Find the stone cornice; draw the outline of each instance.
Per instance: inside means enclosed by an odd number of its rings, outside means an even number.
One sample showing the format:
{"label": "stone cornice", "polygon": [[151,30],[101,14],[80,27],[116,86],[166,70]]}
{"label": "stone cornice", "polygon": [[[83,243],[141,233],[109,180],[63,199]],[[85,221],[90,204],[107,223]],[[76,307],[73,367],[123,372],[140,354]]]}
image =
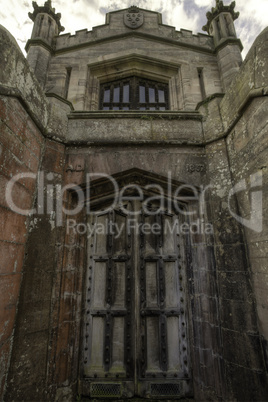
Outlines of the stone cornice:
{"label": "stone cornice", "polygon": [[200,107],[208,103],[212,100],[216,98],[223,98],[225,95],[225,93],[216,93],[208,97],[202,101],[198,103],[195,110],[198,111]]}
{"label": "stone cornice", "polygon": [[92,75],[99,79],[100,83],[114,80],[117,79],[116,70],[115,66],[120,65],[120,78],[128,77],[132,75],[138,75],[145,78],[154,79],[160,82],[164,82],[168,84],[170,79],[178,73],[181,64],[166,60],[161,60],[143,55],[133,54],[124,55],[120,54],[116,57],[103,59],[88,64]]}
{"label": "stone cornice", "polygon": [[[173,194],[179,187],[181,188],[180,195],[180,200],[183,204],[189,199],[182,200],[181,197],[193,197],[193,190],[184,182],[178,180],[172,179],[169,180],[164,176],[150,172],[137,168],[134,168],[112,175],[118,186],[118,190],[120,191],[125,188],[124,194],[133,195],[135,195],[135,189],[133,185],[139,186],[146,194],[155,196],[160,194],[159,189],[164,192],[165,196],[169,196],[170,190]],[[101,178],[90,181],[90,192],[89,189],[89,183],[85,183],[78,187],[75,187],[70,190],[73,194],[77,194],[77,191],[83,191],[85,195],[85,203],[90,202],[90,206],[94,209],[95,205],[99,208],[100,198],[103,201],[113,198],[115,194],[115,190],[113,182],[109,178]],[[152,182],[156,185],[155,188],[148,187]],[[124,187],[131,183],[131,186],[127,189]],[[201,190],[197,188],[197,192]]]}
{"label": "stone cornice", "polygon": [[241,40],[237,38],[233,38],[229,37],[227,38],[223,38],[219,43],[216,48],[216,53],[217,53],[223,48],[230,44],[231,45],[238,45],[240,49],[240,51],[242,51],[244,47],[243,46]]}
{"label": "stone cornice", "polygon": [[198,111],[112,111],[101,111],[73,111],[68,115],[68,119],[73,120],[77,119],[81,120],[88,119],[109,119],[113,118],[126,119],[140,119],[145,121],[149,121],[162,119],[173,120],[195,120],[202,121],[203,117]]}
{"label": "stone cornice", "polygon": [[32,46],[40,46],[44,48],[50,52],[52,55],[54,52],[53,48],[47,43],[47,42],[40,38],[35,38],[37,39],[31,39],[27,41],[25,48],[26,52],[28,52],[31,45]]}
{"label": "stone cornice", "polygon": [[72,102],[71,102],[55,93],[51,92],[46,92],[45,95],[46,97],[51,98],[55,98],[69,106],[71,111],[75,110],[74,109]]}
{"label": "stone cornice", "polygon": [[[215,52],[214,43],[212,48],[207,47],[200,45],[200,46],[186,42],[181,41],[170,38],[159,37],[159,36],[149,34],[135,31],[103,38],[97,39],[93,41],[90,41],[66,47],[59,48],[55,50],[55,55],[71,52],[72,51],[81,49],[103,43],[108,42],[125,39],[125,38],[132,37],[142,38],[151,41],[156,41],[159,43],[170,44],[171,46],[182,47],[209,54],[213,54]],[[208,36],[208,39],[212,37]]]}

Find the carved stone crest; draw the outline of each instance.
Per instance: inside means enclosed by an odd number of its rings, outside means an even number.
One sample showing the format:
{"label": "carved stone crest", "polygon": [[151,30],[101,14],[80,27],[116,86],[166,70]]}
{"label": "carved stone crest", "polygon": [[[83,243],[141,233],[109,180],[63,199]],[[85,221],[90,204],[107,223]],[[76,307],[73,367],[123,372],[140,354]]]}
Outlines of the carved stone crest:
{"label": "carved stone crest", "polygon": [[127,27],[133,29],[139,28],[143,24],[144,20],[143,13],[142,14],[138,8],[139,7],[133,6],[129,8],[129,9],[124,15],[124,22]]}

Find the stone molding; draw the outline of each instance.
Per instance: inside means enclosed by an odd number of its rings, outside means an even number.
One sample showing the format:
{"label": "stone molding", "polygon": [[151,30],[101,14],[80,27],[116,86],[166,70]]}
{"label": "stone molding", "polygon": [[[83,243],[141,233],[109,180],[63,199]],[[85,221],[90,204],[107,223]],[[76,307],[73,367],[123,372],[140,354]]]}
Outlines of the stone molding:
{"label": "stone molding", "polygon": [[[215,52],[215,46],[211,43],[211,47],[201,45],[197,45],[178,39],[178,40],[170,38],[162,37],[142,32],[134,31],[127,32],[117,35],[95,39],[91,41],[87,41],[73,45],[68,46],[64,47],[59,47],[57,43],[56,44],[55,56],[72,51],[94,46],[98,44],[119,40],[130,37],[135,37],[144,39],[150,41],[167,44],[174,46],[190,49],[201,52],[201,53],[212,54]],[[204,37],[210,39],[212,38],[212,36],[200,33],[192,37]],[[71,34],[64,34],[55,38],[60,38],[65,35],[71,37]],[[90,33],[93,31],[86,31]]]}
{"label": "stone molding", "polygon": [[117,77],[116,66],[120,66],[120,78],[128,77],[132,75],[138,75],[145,78],[158,80],[162,82],[168,83],[170,79],[177,74],[181,64],[180,62],[176,63],[164,60],[149,57],[143,54],[125,54],[121,53],[120,55],[110,55],[105,60],[102,56],[99,61],[88,64],[91,75],[97,78],[101,83],[115,80]]}
{"label": "stone molding", "polygon": [[241,52],[244,48],[240,39],[236,38],[233,38],[230,37],[226,38],[222,38],[216,47],[215,53],[218,54],[219,51],[229,45],[234,45],[238,46]]}
{"label": "stone molding", "polygon": [[[166,176],[164,176],[138,168],[133,168],[114,174],[111,176],[117,181],[119,191],[127,185],[129,184],[133,185],[137,185],[141,188],[146,191],[147,195],[155,195],[156,193],[150,189],[145,187],[149,185],[153,182],[165,191],[164,192],[165,196],[168,196],[169,191],[175,192],[177,188],[182,187],[180,195],[186,197],[192,197],[194,192],[188,187],[186,182],[173,179],[171,179],[169,183]],[[106,201],[114,196],[114,187],[110,179],[104,178],[100,178],[90,182],[90,192],[87,188],[87,184],[82,184],[79,188],[85,193],[85,202],[86,204],[89,200],[94,210],[94,201],[99,205],[102,196]],[[131,188],[127,191],[128,196],[132,195],[135,189]],[[72,190],[71,188],[71,193],[76,194],[76,187]],[[197,192],[201,190],[196,187]],[[90,194],[89,198],[86,197]],[[185,199],[184,203],[187,203]]]}
{"label": "stone molding", "polygon": [[52,54],[53,54],[53,48],[43,39],[40,38],[36,39],[29,39],[26,44],[25,49],[28,54],[28,52],[31,46],[40,46],[47,50],[48,51]]}

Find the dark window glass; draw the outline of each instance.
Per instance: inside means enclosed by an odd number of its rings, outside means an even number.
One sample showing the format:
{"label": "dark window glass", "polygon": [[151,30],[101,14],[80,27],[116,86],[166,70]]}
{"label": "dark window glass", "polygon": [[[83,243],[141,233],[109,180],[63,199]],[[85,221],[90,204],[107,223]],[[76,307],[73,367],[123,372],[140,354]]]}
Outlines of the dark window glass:
{"label": "dark window glass", "polygon": [[165,95],[164,90],[158,90],[158,102],[161,103],[165,103]]}
{"label": "dark window glass", "polygon": [[120,81],[115,81],[101,85],[100,108],[102,110],[159,110],[163,111],[169,109],[168,100],[168,84],[148,80],[134,76]]}
{"label": "dark window glass", "polygon": [[200,87],[201,97],[202,95],[202,99],[203,101],[206,97],[206,94],[204,81],[203,68],[198,68],[198,74]]}
{"label": "dark window glass", "polygon": [[156,102],[155,97],[155,89],[153,88],[149,88],[149,103],[154,103]]}
{"label": "dark window glass", "polygon": [[123,103],[129,103],[129,85],[124,85],[123,90]]}
{"label": "dark window glass", "polygon": [[42,27],[44,20],[44,16],[41,16],[40,21],[39,27],[37,35],[38,38],[40,36]]}
{"label": "dark window glass", "polygon": [[67,100],[68,96],[69,88],[70,84],[71,74],[72,69],[71,68],[67,68],[66,71],[65,87],[64,90],[64,98],[66,98]]}
{"label": "dark window glass", "polygon": [[109,90],[105,90],[104,93],[104,98],[103,102],[108,103],[110,102],[110,90],[108,89]]}
{"label": "dark window glass", "polygon": [[144,103],[146,102],[145,97],[145,86],[139,86],[139,101],[140,103]]}
{"label": "dark window glass", "polygon": [[113,103],[119,103],[120,101],[120,87],[116,87],[115,89],[114,87],[113,96]]}

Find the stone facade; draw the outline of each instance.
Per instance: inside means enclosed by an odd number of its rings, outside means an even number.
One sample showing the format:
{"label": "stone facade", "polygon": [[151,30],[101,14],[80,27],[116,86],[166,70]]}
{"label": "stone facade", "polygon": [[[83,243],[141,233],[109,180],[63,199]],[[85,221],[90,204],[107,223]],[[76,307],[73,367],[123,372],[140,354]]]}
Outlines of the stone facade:
{"label": "stone facade", "polygon": [[[0,148],[1,190],[0,199],[1,227],[0,252],[1,260],[0,277],[0,392],[3,401],[70,401],[94,396],[92,384],[110,385],[121,390],[117,397],[161,398],[161,395],[170,399],[259,401],[267,399],[268,340],[267,189],[268,28],[259,35],[243,63],[241,56],[242,45],[235,32],[234,21],[238,16],[234,3],[226,7],[220,0],[207,16],[206,34],[198,34],[164,25],[159,13],[135,8],[108,13],[104,25],[70,34],[61,34],[60,16],[48,0],[42,8],[36,4],[30,17],[34,22],[33,34],[26,47],[28,53],[27,62],[11,36],[2,26],[0,32],[0,106],[1,127]],[[92,265],[90,247],[86,234],[68,231],[68,214],[61,214],[61,201],[65,209],[75,208],[80,189],[87,195],[87,174],[101,173],[114,177],[120,187],[134,184],[146,192],[149,185],[157,185],[164,189],[166,203],[169,185],[172,191],[183,184],[196,188],[199,195],[206,188],[201,207],[185,187],[182,204],[189,214],[190,223],[202,222],[203,227],[213,227],[212,233],[202,230],[180,240],[181,254],[171,250],[171,256],[154,251],[154,257],[145,257],[141,265],[152,268],[152,261],[157,261],[158,277],[144,280],[135,256],[143,253],[143,241],[133,238],[133,252],[127,255],[131,259],[129,291],[133,299],[143,300],[143,285],[149,295],[151,283],[159,279],[159,296],[171,300],[172,286],[168,288],[167,266],[173,262],[180,268],[179,313],[162,308],[153,315],[135,301],[131,301],[125,314],[131,314],[131,332],[125,324],[124,354],[131,348],[131,359],[125,359],[126,373],[107,369],[114,354],[104,361],[105,375],[99,370],[92,378],[88,372],[87,337],[97,349],[111,346],[90,334],[103,334],[88,326],[87,311],[95,318],[99,313],[88,309]],[[133,76],[168,85],[169,110],[100,110],[102,85]],[[95,209],[109,201],[113,193],[109,181],[99,178],[94,181],[90,198]],[[184,316],[187,329],[179,326],[178,343],[185,346],[180,353],[181,369],[173,373],[170,363],[177,347],[168,328]],[[160,368],[151,373],[148,367],[150,360],[154,366],[159,335],[167,338],[162,347]],[[88,222],[87,207],[70,216],[79,224]],[[110,289],[104,273],[102,282],[98,282],[99,295],[93,288],[95,300]],[[149,329],[159,312],[166,331]],[[8,185],[13,177],[12,204],[6,196]],[[124,261],[125,257],[115,250],[111,260]],[[135,350],[146,348],[144,361]],[[142,344],[144,325],[147,332],[147,345]],[[99,264],[107,259],[99,254],[95,259]],[[134,343],[128,343],[127,337],[134,332]],[[36,209],[29,214],[16,210]],[[115,216],[126,216],[116,209]],[[162,212],[167,219],[174,215]],[[62,196],[58,191],[67,186]],[[165,277],[162,287],[161,274]]]}

